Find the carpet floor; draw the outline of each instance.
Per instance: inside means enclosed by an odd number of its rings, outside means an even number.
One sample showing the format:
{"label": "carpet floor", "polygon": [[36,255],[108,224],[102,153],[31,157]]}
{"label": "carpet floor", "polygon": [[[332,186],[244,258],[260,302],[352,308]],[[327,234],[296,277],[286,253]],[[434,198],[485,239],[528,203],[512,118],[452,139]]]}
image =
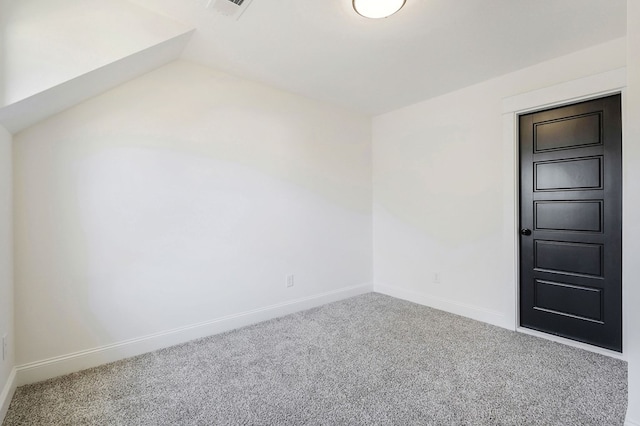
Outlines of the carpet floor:
{"label": "carpet floor", "polygon": [[54,379],[18,388],[3,424],[7,426],[20,425],[564,425],[623,425],[627,402],[627,365],[622,361],[511,331],[375,293],[371,293],[339,302]]}

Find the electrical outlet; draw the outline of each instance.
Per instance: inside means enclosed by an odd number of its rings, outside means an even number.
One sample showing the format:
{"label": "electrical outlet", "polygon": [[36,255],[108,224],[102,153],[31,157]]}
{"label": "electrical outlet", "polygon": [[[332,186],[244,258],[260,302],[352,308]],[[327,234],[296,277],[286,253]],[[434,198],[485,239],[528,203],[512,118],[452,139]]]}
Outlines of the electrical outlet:
{"label": "electrical outlet", "polygon": [[441,273],[439,272],[435,272],[433,275],[433,283],[437,284],[441,283]]}
{"label": "electrical outlet", "polygon": [[5,361],[7,357],[8,351],[8,335],[6,334],[5,333],[2,337],[2,360]]}
{"label": "electrical outlet", "polygon": [[286,287],[289,288],[294,286],[294,275],[287,275],[286,280]]}

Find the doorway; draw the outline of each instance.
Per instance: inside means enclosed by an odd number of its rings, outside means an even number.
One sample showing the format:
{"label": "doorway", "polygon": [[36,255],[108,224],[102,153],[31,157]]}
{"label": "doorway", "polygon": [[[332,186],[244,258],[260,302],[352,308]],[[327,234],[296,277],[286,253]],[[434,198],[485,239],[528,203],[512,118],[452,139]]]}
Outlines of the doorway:
{"label": "doorway", "polygon": [[622,164],[621,96],[610,96],[519,116],[520,254],[519,301],[520,326],[616,351],[622,353]]}

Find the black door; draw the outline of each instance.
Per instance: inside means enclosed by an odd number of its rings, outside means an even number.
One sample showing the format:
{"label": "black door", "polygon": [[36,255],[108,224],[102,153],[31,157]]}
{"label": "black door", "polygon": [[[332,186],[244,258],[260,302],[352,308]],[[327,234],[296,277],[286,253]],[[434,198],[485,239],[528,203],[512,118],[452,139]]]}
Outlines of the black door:
{"label": "black door", "polygon": [[520,154],[520,325],[526,327],[621,352],[622,348],[622,297],[621,274],[622,205],[621,170],[621,96],[616,95],[572,105],[523,115],[519,120]]}

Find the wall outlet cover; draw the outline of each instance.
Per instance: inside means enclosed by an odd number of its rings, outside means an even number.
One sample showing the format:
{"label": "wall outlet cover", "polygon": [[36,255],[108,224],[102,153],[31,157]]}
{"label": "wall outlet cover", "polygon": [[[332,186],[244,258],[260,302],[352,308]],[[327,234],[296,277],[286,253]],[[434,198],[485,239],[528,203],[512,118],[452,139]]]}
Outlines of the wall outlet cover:
{"label": "wall outlet cover", "polygon": [[2,340],[1,344],[2,348],[1,347],[2,357],[2,361],[6,360],[8,351],[8,336],[9,335],[5,334],[2,336]]}

